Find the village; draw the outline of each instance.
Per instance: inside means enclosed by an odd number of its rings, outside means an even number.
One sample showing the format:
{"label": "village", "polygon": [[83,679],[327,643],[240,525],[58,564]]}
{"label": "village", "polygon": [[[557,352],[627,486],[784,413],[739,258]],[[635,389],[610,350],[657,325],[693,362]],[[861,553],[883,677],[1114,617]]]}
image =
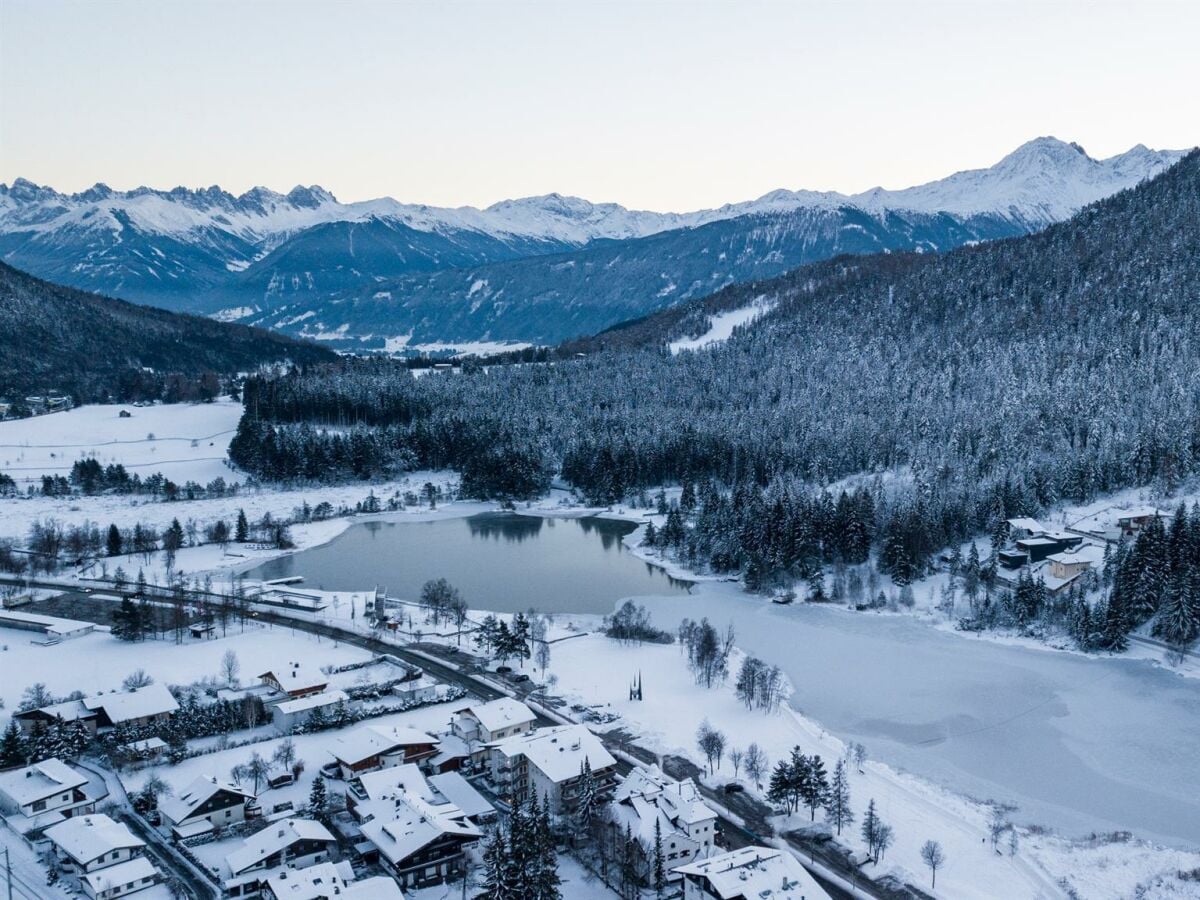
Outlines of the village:
{"label": "village", "polygon": [[[694,779],[669,777],[655,762],[636,759],[572,718],[572,710],[514,697],[503,674],[466,664],[467,653],[446,651],[461,664],[378,653],[254,622],[224,640],[200,621],[179,643],[125,644],[105,625],[7,609],[0,620],[7,660],[32,681],[22,694],[11,677],[1,700],[12,714],[0,748],[0,829],[11,854],[15,837],[36,865],[19,866],[11,883],[18,899],[78,894],[98,900],[137,894],[146,898],[186,896],[307,900],[475,894],[487,881],[496,830],[524,817],[546,816],[563,896],[766,898],[821,900],[829,895],[789,850],[749,843],[745,831],[720,817]],[[65,691],[72,677],[44,670],[43,659],[97,658],[97,692]],[[256,605],[264,617],[289,606],[303,617],[304,590],[265,585]],[[117,688],[106,683],[125,662],[139,667]],[[405,618],[381,611],[384,631]]]}

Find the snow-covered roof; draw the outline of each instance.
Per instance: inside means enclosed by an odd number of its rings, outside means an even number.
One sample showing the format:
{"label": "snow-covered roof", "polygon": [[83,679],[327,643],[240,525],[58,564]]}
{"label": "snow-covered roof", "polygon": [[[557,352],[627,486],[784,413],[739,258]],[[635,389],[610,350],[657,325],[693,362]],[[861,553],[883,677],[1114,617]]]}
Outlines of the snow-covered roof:
{"label": "snow-covered roof", "polygon": [[397,794],[394,799],[365,804],[361,811],[372,817],[360,826],[364,836],[393,864],[397,865],[444,835],[451,835],[474,840],[482,836],[480,829],[466,819],[461,810],[451,804],[435,805],[419,797],[406,794]]}
{"label": "snow-covered roof", "polygon": [[91,889],[93,895],[98,895],[109,889],[138,883],[147,878],[157,878],[159,871],[147,857],[140,856],[86,874],[82,877]]}
{"label": "snow-covered roof", "polygon": [[433,788],[451,803],[456,806],[469,818],[487,815],[495,811],[493,805],[458,772],[447,772],[428,777],[428,781]]}
{"label": "snow-covered roof", "polygon": [[1050,561],[1065,565],[1085,564],[1092,565],[1100,563],[1103,559],[1103,548],[1090,544],[1083,544],[1073,550],[1054,554],[1048,557]]}
{"label": "snow-covered roof", "polygon": [[621,803],[640,798],[658,807],[673,824],[689,825],[717,818],[716,814],[705,802],[695,782],[690,778],[678,781],[669,778],[656,766],[636,766],[616,788],[613,796],[614,802]]}
{"label": "snow-covered roof", "polygon": [[219,791],[229,791],[252,800],[254,795],[237,786],[211,777],[199,776],[186,789],[177,796],[160,799],[159,810],[174,823],[180,824],[195,813],[198,807]]}
{"label": "snow-covered roof", "polygon": [[1140,506],[1117,511],[1117,521],[1127,520],[1141,518],[1152,518],[1156,516],[1164,518],[1168,518],[1170,514],[1153,506]]}
{"label": "snow-covered roof", "polygon": [[290,693],[301,691],[307,691],[323,687],[328,683],[328,676],[317,669],[300,662],[287,662],[267,670],[258,676],[262,681],[270,678],[277,682],[284,690]]}
{"label": "snow-covered roof", "polygon": [[615,765],[615,760],[596,737],[584,725],[568,725],[538,729],[530,733],[508,738],[494,745],[498,751],[509,757],[523,755],[548,778],[555,783],[561,783],[578,776],[585,759],[589,762],[591,769],[595,771]]}
{"label": "snow-covered roof", "polygon": [[62,636],[95,630],[95,623],[29,613],[8,609],[0,610],[0,623],[7,622],[42,626],[46,634]]}
{"label": "snow-covered roof", "polygon": [[537,717],[526,704],[513,698],[503,697],[483,704],[470,706],[462,710],[461,714],[474,716],[486,730],[492,732],[515,725],[532,723]]}
{"label": "snow-covered roof", "polygon": [[147,753],[166,749],[168,745],[164,740],[158,737],[151,737],[143,740],[134,741],[126,745],[127,748],[135,752],[142,753]]}
{"label": "snow-covered roof", "polygon": [[742,897],[752,900],[829,900],[829,896],[790,853],[763,847],[749,846],[680,867],[674,870],[688,876],[697,876],[707,880],[711,893],[724,900]]}
{"label": "snow-covered roof", "polygon": [[0,775],[0,791],[8,796],[19,805],[26,805],[84,785],[88,782],[88,778],[56,758],[50,758],[23,768]]}
{"label": "snow-covered roof", "polygon": [[349,702],[350,698],[344,691],[335,690],[326,692],[314,694],[304,697],[279,703],[276,708],[283,714],[295,714],[322,707],[335,705],[339,702]]}
{"label": "snow-covered roof", "polygon": [[1041,532],[1046,529],[1039,520],[1029,517],[1015,517],[1007,520],[1007,524],[1013,529],[1026,530],[1032,532]]}
{"label": "snow-covered roof", "polygon": [[88,863],[107,853],[126,848],[139,848],[145,845],[141,839],[132,834],[126,825],[115,821],[105,814],[90,814],[73,817],[46,830],[44,835],[64,852],[80,863]]}
{"label": "snow-covered roof", "polygon": [[409,726],[399,727],[365,726],[337,739],[330,751],[338,761],[350,765],[361,762],[375,756],[395,750],[401,747],[426,744],[435,745],[439,744],[439,739]]}
{"label": "snow-covered roof", "polygon": [[394,880],[386,876],[378,876],[360,881],[354,881],[353,871],[348,862],[336,863],[321,863],[298,870],[282,869],[269,877],[267,883],[273,896],[279,900],[325,900],[336,897],[340,900],[403,900],[403,894]]}
{"label": "snow-covered roof", "polygon": [[117,693],[105,694],[87,698],[82,701],[85,707],[94,711],[102,710],[113,724],[176,711],[179,707],[173,695],[163,684],[152,684],[135,690]]}
{"label": "snow-covered roof", "polygon": [[425,777],[416,764],[408,763],[361,775],[358,780],[369,801],[391,799],[399,794],[403,794],[432,799],[433,793]]}
{"label": "snow-covered roof", "polygon": [[241,847],[226,856],[226,862],[232,874],[236,876],[270,856],[302,840],[334,842],[335,838],[323,824],[312,819],[290,818],[270,825],[246,839]]}
{"label": "snow-covered roof", "polygon": [[14,718],[30,718],[40,716],[51,718],[61,717],[66,722],[95,718],[97,714],[86,706],[81,700],[69,700],[36,709],[15,713]]}

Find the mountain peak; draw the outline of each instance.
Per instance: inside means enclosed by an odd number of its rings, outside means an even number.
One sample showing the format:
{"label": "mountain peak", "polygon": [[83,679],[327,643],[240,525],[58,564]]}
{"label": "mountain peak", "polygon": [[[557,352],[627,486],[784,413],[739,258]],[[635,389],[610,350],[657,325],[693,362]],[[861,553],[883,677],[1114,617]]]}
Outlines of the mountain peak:
{"label": "mountain peak", "polygon": [[317,185],[308,186],[296,185],[286,196],[287,201],[293,206],[311,209],[315,209],[326,203],[337,203],[335,197],[328,191]]}

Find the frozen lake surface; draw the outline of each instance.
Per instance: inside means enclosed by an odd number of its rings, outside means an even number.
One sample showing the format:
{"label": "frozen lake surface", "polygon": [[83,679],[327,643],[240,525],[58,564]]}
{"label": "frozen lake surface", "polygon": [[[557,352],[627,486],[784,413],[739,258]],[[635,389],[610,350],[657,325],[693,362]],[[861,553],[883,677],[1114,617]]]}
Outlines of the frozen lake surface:
{"label": "frozen lake surface", "polygon": [[741,594],[727,585],[703,585],[690,597],[655,599],[650,605],[661,626],[706,616],[720,627],[732,620],[741,649],[784,667],[796,688],[792,705],[844,739],[862,741],[872,756],[977,799],[1017,803],[1016,821],[1050,826],[1070,835],[1126,829],[1141,837],[1194,847],[1200,843],[1200,680],[1184,678],[1146,661],[1092,658],[963,638],[903,617],[856,614],[829,608],[775,605]]}
{"label": "frozen lake surface", "polygon": [[642,560],[625,547],[622,539],[636,527],[628,522],[593,517],[559,518],[491,512],[485,514],[420,522],[366,522],[353,525],[329,543],[264,563],[246,573],[251,578],[264,580],[301,575],[306,586],[329,590],[364,590],[379,586],[395,597],[416,600],[425,581],[443,576],[459,589],[469,606],[503,612],[527,611],[609,614],[621,597],[649,594],[685,594],[692,583],[671,578],[661,569]]}

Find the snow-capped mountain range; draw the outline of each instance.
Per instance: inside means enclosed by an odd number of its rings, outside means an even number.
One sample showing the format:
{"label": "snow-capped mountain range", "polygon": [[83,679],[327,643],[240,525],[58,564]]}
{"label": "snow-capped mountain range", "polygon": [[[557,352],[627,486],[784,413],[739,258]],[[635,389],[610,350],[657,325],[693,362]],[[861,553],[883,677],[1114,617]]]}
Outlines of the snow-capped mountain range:
{"label": "snow-capped mountain range", "polygon": [[[731,282],[773,274],[781,269],[838,253],[901,249],[947,249],[960,243],[1032,231],[1067,217],[1085,205],[1154,176],[1183,156],[1181,151],[1152,151],[1140,145],[1111,159],[1093,160],[1077,145],[1045,137],[1024,144],[990,168],[960,172],[938,181],[901,190],[874,189],[858,194],[779,189],[755,200],[682,214],[638,211],[557,194],[502,201],[486,208],[440,208],[383,198],[343,204],[321,186],[297,187],[285,195],[259,186],[237,197],[219,188],[115,191],[102,184],[70,196],[19,178],[11,185],[0,184],[0,259],[50,280],[155,305],[273,324],[305,320],[309,332],[392,338],[417,331],[426,340],[500,339],[549,341],[709,292]],[[440,334],[441,322],[406,322],[407,292],[418,292],[425,320],[440,304],[465,300],[461,286],[505,283],[503,305],[476,322],[469,316]],[[613,242],[620,242],[613,285],[563,284],[562,265],[587,265],[592,250],[612,258]],[[394,324],[378,309],[366,321],[329,321],[326,304],[365,297],[393,301]],[[537,297],[539,326],[531,329],[511,312]],[[595,309],[596,315],[573,313],[561,328],[554,323],[554,304]],[[722,262],[698,272],[681,259],[710,251]],[[492,299],[485,289],[467,287],[472,306]],[[627,271],[629,257],[638,257],[640,276]],[[615,290],[627,301],[617,309],[609,302]]]}

